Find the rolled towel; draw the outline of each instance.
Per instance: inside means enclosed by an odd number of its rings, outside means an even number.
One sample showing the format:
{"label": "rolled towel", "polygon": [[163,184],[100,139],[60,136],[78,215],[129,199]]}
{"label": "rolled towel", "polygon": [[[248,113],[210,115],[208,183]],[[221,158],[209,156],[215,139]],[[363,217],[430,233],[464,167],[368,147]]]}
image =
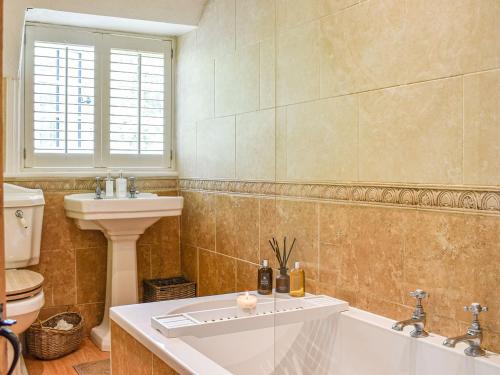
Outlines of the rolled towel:
{"label": "rolled towel", "polygon": [[63,330],[69,330],[73,328],[73,324],[66,322],[64,319],[60,319],[57,323],[54,329]]}

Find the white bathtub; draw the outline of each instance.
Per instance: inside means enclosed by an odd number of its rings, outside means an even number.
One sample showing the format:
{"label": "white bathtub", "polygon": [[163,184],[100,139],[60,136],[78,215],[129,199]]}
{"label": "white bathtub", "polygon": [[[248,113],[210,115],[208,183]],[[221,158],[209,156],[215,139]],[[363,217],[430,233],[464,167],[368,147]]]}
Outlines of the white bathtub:
{"label": "white bathtub", "polygon": [[428,338],[414,339],[409,336],[410,326],[403,332],[397,332],[390,329],[394,321],[356,309],[303,323],[290,324],[207,337],[196,337],[166,338],[150,326],[150,317],[159,315],[230,306],[236,298],[235,294],[192,299],[115,307],[111,311],[111,318],[150,350],[182,374],[196,374],[209,375],[213,374],[262,375],[273,374],[394,375],[500,375],[500,355],[491,353],[485,358],[472,358],[464,355],[465,344],[459,344],[453,349],[442,346],[443,337],[431,334]]}

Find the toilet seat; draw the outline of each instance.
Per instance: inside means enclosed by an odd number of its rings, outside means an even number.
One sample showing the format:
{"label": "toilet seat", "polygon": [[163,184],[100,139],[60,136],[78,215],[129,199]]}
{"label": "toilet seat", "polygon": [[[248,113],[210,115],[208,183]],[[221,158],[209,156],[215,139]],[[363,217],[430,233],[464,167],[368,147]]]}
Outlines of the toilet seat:
{"label": "toilet seat", "polygon": [[38,294],[42,291],[42,286],[44,279],[42,275],[33,271],[23,269],[19,270],[15,269],[6,270],[6,298],[7,302],[12,301],[18,301],[24,299],[30,298]]}

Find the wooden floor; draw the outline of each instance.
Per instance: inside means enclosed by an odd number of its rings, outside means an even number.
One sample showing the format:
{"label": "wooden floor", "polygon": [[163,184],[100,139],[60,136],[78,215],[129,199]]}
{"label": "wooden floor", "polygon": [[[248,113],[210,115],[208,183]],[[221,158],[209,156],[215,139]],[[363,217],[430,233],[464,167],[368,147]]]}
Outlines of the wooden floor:
{"label": "wooden floor", "polygon": [[29,375],[77,375],[76,371],[73,369],[73,365],[81,363],[105,359],[109,359],[109,352],[102,352],[93,344],[89,338],[85,338],[81,348],[75,352],[59,359],[48,361],[42,361],[26,356],[25,361]]}

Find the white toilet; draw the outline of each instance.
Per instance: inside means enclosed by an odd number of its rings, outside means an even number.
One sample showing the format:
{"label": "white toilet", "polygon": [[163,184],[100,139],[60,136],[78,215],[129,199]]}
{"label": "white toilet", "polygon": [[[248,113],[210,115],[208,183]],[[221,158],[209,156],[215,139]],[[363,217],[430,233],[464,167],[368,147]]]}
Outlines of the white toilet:
{"label": "white toilet", "polygon": [[28,329],[31,324],[36,320],[39,313],[44,304],[44,294],[42,288],[43,276],[35,272],[21,268],[39,263],[41,236],[44,206],[45,202],[42,190],[36,189],[29,189],[4,183],[4,237],[6,280],[7,317],[16,320],[17,324],[10,327],[18,336]]}

